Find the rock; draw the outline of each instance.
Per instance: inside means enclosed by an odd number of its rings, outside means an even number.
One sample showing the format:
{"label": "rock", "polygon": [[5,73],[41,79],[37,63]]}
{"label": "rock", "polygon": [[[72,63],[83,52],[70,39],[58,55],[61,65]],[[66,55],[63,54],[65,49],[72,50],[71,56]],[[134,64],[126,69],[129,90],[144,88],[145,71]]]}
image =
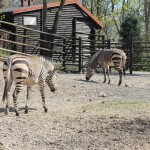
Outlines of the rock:
{"label": "rock", "polygon": [[89,99],[89,101],[92,101],[92,99]]}
{"label": "rock", "polygon": [[83,109],[83,112],[86,112],[86,109]]}
{"label": "rock", "polygon": [[126,87],[129,87],[129,85],[125,84]]}
{"label": "rock", "polygon": [[104,92],[100,92],[99,96],[102,97],[107,97],[106,93]]}

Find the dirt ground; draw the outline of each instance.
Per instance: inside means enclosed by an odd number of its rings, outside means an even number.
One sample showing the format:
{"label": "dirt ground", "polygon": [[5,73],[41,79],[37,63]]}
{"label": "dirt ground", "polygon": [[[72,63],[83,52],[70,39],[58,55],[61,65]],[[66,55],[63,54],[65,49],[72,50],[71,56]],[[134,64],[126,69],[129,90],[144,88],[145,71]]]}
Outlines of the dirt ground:
{"label": "dirt ground", "polygon": [[[103,79],[103,74],[97,74],[93,76],[90,82],[85,82],[85,74],[73,74],[59,73],[57,77],[58,90],[54,93],[51,93],[47,86],[46,89],[46,100],[48,108],[48,113],[44,113],[40,96],[37,85],[33,86],[31,100],[29,103],[29,113],[24,115],[24,110],[26,94],[26,89],[21,93],[18,106],[20,109],[20,116],[16,118],[13,108],[12,97],[10,98],[11,102],[11,107],[9,115],[5,116],[3,112],[3,103],[0,101],[0,150],[8,149],[9,150],[149,150],[150,148],[150,73],[137,72],[133,72],[133,76],[128,74],[123,79],[123,83],[121,86],[117,86],[118,80],[118,73],[110,75],[111,81],[111,85],[102,83]],[[0,61],[0,99],[3,93],[4,81],[2,75],[2,64]],[[14,87],[10,90],[13,91]]]}

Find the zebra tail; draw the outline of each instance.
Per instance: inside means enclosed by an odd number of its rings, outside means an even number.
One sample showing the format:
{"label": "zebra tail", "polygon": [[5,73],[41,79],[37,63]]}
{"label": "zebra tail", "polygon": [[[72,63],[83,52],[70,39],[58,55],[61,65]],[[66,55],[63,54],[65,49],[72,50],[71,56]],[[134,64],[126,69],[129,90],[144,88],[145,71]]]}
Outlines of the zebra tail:
{"label": "zebra tail", "polygon": [[123,72],[124,76],[126,75],[125,71],[126,69],[124,64],[123,68]]}
{"label": "zebra tail", "polygon": [[8,98],[8,92],[10,85],[10,81],[11,67],[11,62],[10,61],[8,62],[9,64],[6,77],[5,80],[5,85],[3,94],[2,101],[5,102]]}
{"label": "zebra tail", "polygon": [[123,73],[125,77],[126,72],[125,74],[126,69],[125,65],[126,61],[126,56],[122,57],[123,69]]}

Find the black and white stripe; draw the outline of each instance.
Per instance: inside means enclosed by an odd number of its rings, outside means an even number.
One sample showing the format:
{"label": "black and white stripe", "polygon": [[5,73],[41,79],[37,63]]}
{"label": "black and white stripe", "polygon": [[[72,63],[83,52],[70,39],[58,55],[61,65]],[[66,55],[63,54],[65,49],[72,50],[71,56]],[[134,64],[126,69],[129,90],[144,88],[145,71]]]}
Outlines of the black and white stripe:
{"label": "black and white stripe", "polygon": [[119,81],[118,85],[121,85],[122,81],[122,74],[123,72],[125,76],[125,65],[127,56],[126,55],[122,50],[118,49],[106,49],[102,51],[99,51],[93,55],[87,64],[87,67],[86,80],[88,80],[93,76],[95,68],[96,69],[99,65],[102,69],[103,67],[104,77],[104,81],[102,82],[106,82],[106,72],[108,76],[108,83],[110,83],[109,72],[109,66],[114,66],[114,68],[118,71],[119,75]]}
{"label": "black and white stripe", "polygon": [[45,58],[41,56],[34,56],[36,55],[27,56],[15,54],[9,57],[8,58],[4,63],[3,67],[3,71],[5,83],[4,91],[2,100],[6,102],[6,110],[5,112],[7,115],[9,107],[8,94],[11,88],[12,83],[14,80],[15,84],[15,89],[13,93],[13,97],[14,107],[17,117],[19,114],[17,106],[18,97],[19,93],[23,90],[24,85],[27,85],[27,96],[25,108],[25,113],[28,113],[28,106],[27,102],[29,101],[30,97],[30,93],[32,85],[37,84],[39,85],[39,87],[43,103],[43,107],[45,112],[47,112],[47,108],[45,102],[44,86],[45,82],[46,82],[52,92],[54,92],[57,88],[55,82],[55,69],[51,62]]}

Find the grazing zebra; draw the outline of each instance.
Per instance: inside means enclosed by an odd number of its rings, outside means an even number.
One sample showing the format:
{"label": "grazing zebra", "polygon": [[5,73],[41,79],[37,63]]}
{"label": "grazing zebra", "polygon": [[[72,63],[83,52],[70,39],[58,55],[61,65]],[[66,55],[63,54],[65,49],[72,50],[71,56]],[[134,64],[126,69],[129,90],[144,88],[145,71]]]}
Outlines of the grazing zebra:
{"label": "grazing zebra", "polygon": [[3,68],[3,72],[5,83],[5,84],[2,101],[5,102],[6,102],[6,108],[4,113],[7,114],[8,114],[9,105],[8,98],[8,94],[10,91],[11,86],[13,81],[15,82],[15,89],[13,93],[13,97],[14,109],[17,117],[19,114],[17,106],[18,97],[19,93],[23,90],[24,85],[27,85],[27,93],[25,109],[25,113],[28,113],[28,106],[27,102],[29,101],[30,97],[30,93],[32,85],[38,83],[42,99],[44,111],[47,112],[48,109],[47,108],[45,102],[44,86],[45,82],[49,86],[51,91],[54,92],[57,88],[56,84],[55,83],[55,69],[51,62],[47,59],[41,56],[37,56],[33,55],[27,56],[15,54],[11,56],[4,62]]}
{"label": "grazing zebra", "polygon": [[123,72],[125,76],[125,65],[127,56],[126,55],[122,50],[118,49],[106,49],[102,51],[99,51],[93,55],[89,61],[88,60],[87,67],[86,80],[89,80],[93,75],[95,69],[99,66],[102,68],[103,68],[104,75],[104,79],[103,83],[107,82],[106,81],[106,72],[108,76],[108,82],[110,85],[109,70],[109,66],[112,66],[112,64],[117,71],[118,71],[120,79],[119,80],[118,86],[119,85],[121,85],[122,81],[122,72]]}

